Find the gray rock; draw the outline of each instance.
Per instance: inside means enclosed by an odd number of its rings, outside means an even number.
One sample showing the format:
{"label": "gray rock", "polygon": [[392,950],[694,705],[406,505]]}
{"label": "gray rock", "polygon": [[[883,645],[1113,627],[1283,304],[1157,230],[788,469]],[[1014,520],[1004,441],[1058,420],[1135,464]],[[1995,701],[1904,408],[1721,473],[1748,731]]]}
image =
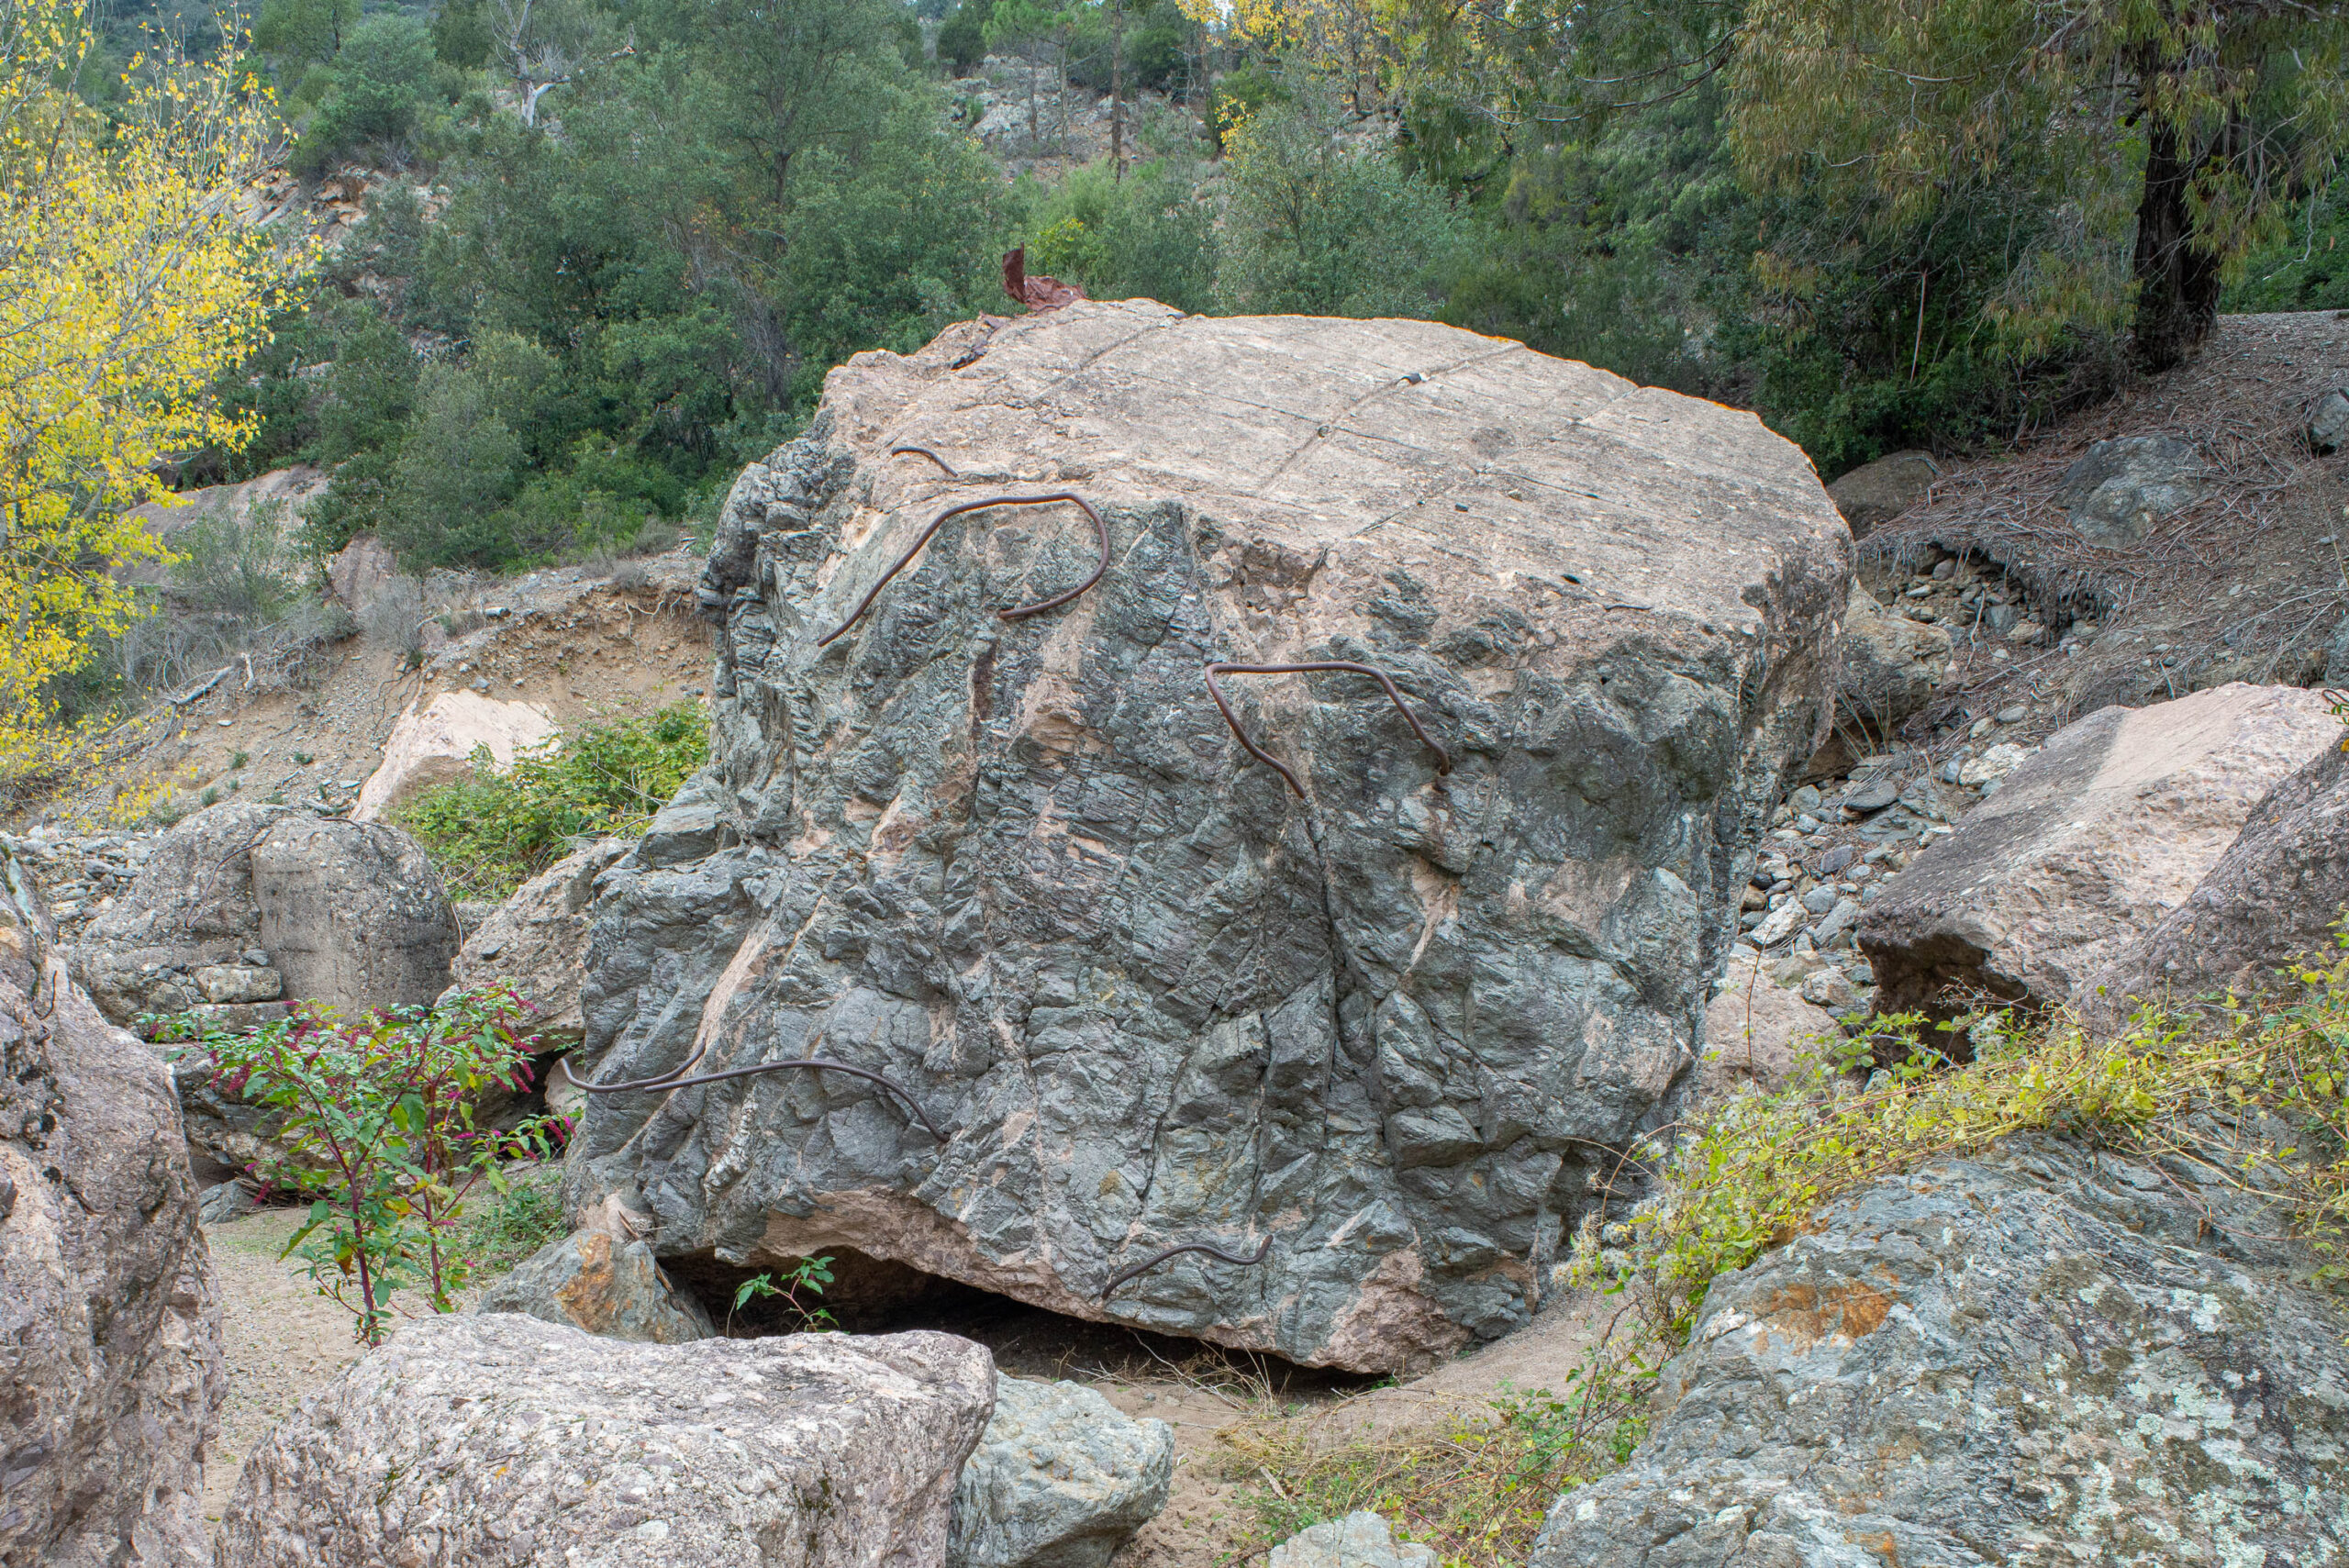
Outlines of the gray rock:
{"label": "gray rock", "polygon": [[811,1568],[925,1568],[942,1560],[954,1480],[990,1414],[995,1377],[985,1350],[954,1337],[925,1331],[871,1338],[817,1333],[673,1346],[621,1342],[517,1315],[416,1319],[313,1394],[252,1450],[220,1524],[218,1568],[567,1568],[626,1563],[634,1568],[755,1568],[782,1562]]}
{"label": "gray rock", "polygon": [[254,1194],[242,1182],[229,1181],[217,1184],[203,1189],[198,1198],[198,1218],[203,1225],[213,1225],[231,1222],[253,1211],[255,1206]]}
{"label": "gray rock", "polygon": [[1940,469],[1929,453],[1918,450],[1905,450],[1884,456],[1844,473],[1827,488],[1855,539],[1863,538],[1925,498],[1933,481],[1939,476]]}
{"label": "gray rock", "polygon": [[628,840],[606,839],[573,851],[526,884],[469,932],[455,960],[452,990],[500,981],[512,985],[533,1007],[529,1026],[546,1050],[577,1043],[585,1031],[580,1003],[588,922],[596,879],[631,848]]}
{"label": "gray rock", "polygon": [[550,1243],[485,1290],[474,1309],[478,1312],[520,1314],[616,1340],[678,1345],[715,1336],[716,1330],[701,1303],[674,1287],[644,1241],[602,1229],[586,1229]]}
{"label": "gray rock", "polygon": [[[1671,1113],[1768,808],[1829,717],[1832,632],[1849,575],[1849,536],[1800,455],[1749,417],[1428,323],[1189,317],[1147,303],[1080,305],[1002,325],[960,372],[970,329],[908,358],[876,352],[835,372],[810,432],[745,471],[726,503],[703,586],[719,633],[710,762],[602,884],[583,995],[587,1058],[607,1081],[820,1054],[888,1075],[947,1135],[942,1147],[879,1085],[814,1070],[590,1101],[567,1170],[574,1206],[618,1191],[655,1218],[661,1256],[705,1251],[753,1269],[817,1251],[889,1260],[1044,1307],[1345,1367],[1390,1370],[1520,1324],[1609,1150]],[[1096,562],[1092,530],[1069,509],[952,519],[847,634],[819,648],[944,503],[935,477],[886,449],[918,429],[960,464],[1084,477],[1111,531],[1111,570],[1073,605],[1013,623],[995,612],[1080,584]],[[1201,682],[1206,662],[1362,660],[1388,672],[1453,763],[1447,776],[1373,683],[1357,675],[1231,677],[1226,689],[1247,732],[1298,774],[1302,798],[1236,744]],[[1252,1267],[1186,1253],[1100,1297],[1114,1272],[1191,1241],[1252,1254]]]}
{"label": "gray rock", "polygon": [[1845,932],[1854,929],[1863,911],[1863,906],[1855,897],[1837,897],[1812,933],[1815,944],[1821,949],[1831,947]]}
{"label": "gray rock", "polygon": [[317,1001],[352,1016],[376,1007],[430,1005],[448,985],[459,940],[453,910],[421,846],[410,835],[383,824],[288,817],[276,822],[250,847],[251,881],[260,917],[260,945],[273,955],[289,996]]}
{"label": "gray rock", "polygon": [[995,1408],[957,1483],[946,1560],[949,1568],[1104,1568],[1116,1550],[1163,1507],[1171,1486],[1174,1456],[1174,1429],[1162,1420],[1127,1418],[1097,1393],[1070,1382],[1041,1383],[997,1375]]}
{"label": "gray rock", "polygon": [[201,1502],[204,1460],[226,1391],[217,1291],[199,1225],[197,1194],[168,1073],[146,1046],[107,1024],[52,945],[53,934],[16,858],[0,853],[0,1563],[50,1568],[195,1568],[210,1561]]}
{"label": "gray rock", "polygon": [[1838,691],[1839,711],[1844,723],[1860,734],[1883,737],[1926,706],[1945,675],[1954,645],[1950,632],[1937,626],[1887,614],[1856,582],[1852,588],[1840,642],[1842,664]]}
{"label": "gray rock", "polygon": [[1425,1544],[1394,1542],[1388,1525],[1379,1515],[1364,1510],[1309,1528],[1272,1549],[1267,1560],[1267,1568],[1435,1568],[1436,1552]]}
{"label": "gray rock", "polygon": [[2109,1023],[2121,1021],[2139,1000],[2188,999],[2231,988],[2246,996],[2274,985],[2276,969],[2296,956],[2337,953],[2332,929],[2349,904],[2349,754],[2329,744],[2300,770],[2281,782],[2252,810],[2240,833],[2181,904],[2118,955],[2090,986],[2082,1010]]}
{"label": "gray rock", "polygon": [[1946,989],[2043,1006],[2060,1004],[2184,900],[2224,851],[2263,795],[2340,736],[2340,727],[2318,692],[2231,684],[2140,709],[2108,707],[2062,728],[2032,757],[2002,743],[1964,768],[1966,782],[2003,780],[2000,787],[1910,863],[1861,917],[1856,934],[1882,984],[1885,1011],[1940,1007]]}
{"label": "gray rock", "polygon": [[1817,1058],[1820,1041],[1841,1035],[1833,1017],[1777,979],[1758,955],[1733,954],[1707,1009],[1705,1050],[1697,1098],[1709,1103],[1748,1085],[1768,1093],[1783,1087]]}
{"label": "gray rock", "polygon": [[2172,436],[2139,436],[2098,441],[2067,470],[2056,498],[2083,539],[2109,547],[2133,544],[2143,538],[2151,524],[2188,505],[2200,495],[2204,462],[2199,447],[2192,441]]}
{"label": "gray rock", "polygon": [[429,1003],[446,987],[457,940],[453,913],[419,845],[398,828],[317,817],[285,807],[231,801],[195,813],[161,836],[115,906],[90,922],[72,950],[72,967],[109,1020],[127,1024],[141,1013],[177,1014],[199,1006],[264,1006],[276,996],[318,1000],[352,1013],[381,1006]]}
{"label": "gray rock", "polygon": [[2349,443],[2349,392],[2332,388],[2318,399],[2311,409],[2307,425],[2307,435],[2312,450],[2320,454],[2331,454]]}
{"label": "gray rock", "polygon": [[1839,803],[1844,809],[1863,813],[1873,813],[1888,807],[1899,800],[1902,784],[1898,777],[1887,773],[1855,783],[1840,799]]}
{"label": "gray rock", "polygon": [[1835,906],[1836,892],[1830,884],[1814,887],[1801,896],[1801,904],[1806,911],[1815,916],[1824,916]]}
{"label": "gray rock", "polygon": [[1689,1348],[1666,1368],[1652,1432],[1623,1471],[1559,1498],[1530,1558],[1531,1568],[1849,1568],[1876,1562],[1945,1565],[2107,1563],[2166,1568],[2336,1561],[2349,1531],[2349,1385],[2342,1346],[2349,1320],[2336,1299],[2292,1283],[2302,1258],[2260,1198],[2184,1160],[2160,1169],[2036,1136],[1973,1160],[1945,1159],[1828,1205],[1794,1240],[1713,1285]]}
{"label": "gray rock", "polygon": [[219,1005],[240,1005],[273,1002],[283,995],[283,982],[280,973],[273,967],[216,964],[197,968],[192,977],[206,1003]]}
{"label": "gray rock", "polygon": [[230,801],[190,815],[154,840],[145,863],[112,907],[87,923],[70,957],[73,973],[109,1021],[127,1025],[142,1013],[179,1013],[205,999],[193,977],[199,967],[240,962],[243,951],[261,947],[259,913],[250,880],[250,849],[275,823],[291,816],[287,808]]}

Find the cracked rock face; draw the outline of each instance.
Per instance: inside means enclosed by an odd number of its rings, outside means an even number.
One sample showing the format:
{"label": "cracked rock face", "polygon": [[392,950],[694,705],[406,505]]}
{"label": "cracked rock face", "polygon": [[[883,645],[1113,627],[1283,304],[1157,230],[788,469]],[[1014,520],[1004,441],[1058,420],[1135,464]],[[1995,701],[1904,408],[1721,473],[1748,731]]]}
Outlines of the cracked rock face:
{"label": "cracked rock face", "polygon": [[198,1221],[198,1197],[168,1068],[144,1045],[107,1023],[68,971],[17,861],[0,854],[0,1562],[58,1568],[191,1568],[212,1562],[201,1507],[204,1457],[227,1391],[217,1284]]}
{"label": "cracked rock face", "polygon": [[1653,1432],[1624,1470],[1559,1498],[1530,1558],[1531,1568],[1849,1568],[1865,1563],[2177,1568],[2339,1562],[2349,1531],[2349,1396],[2340,1349],[2349,1324],[2335,1296],[2293,1282],[2309,1259],[2272,1206],[2186,1158],[2154,1166],[2034,1134],[1973,1159],[1946,1159],[1872,1185],[1823,1208],[1801,1237],[1713,1286],[1689,1349],[1666,1368]]}
{"label": "cracked rock face", "polygon": [[[951,330],[914,357],[867,353],[832,373],[818,422],[736,483],[700,593],[721,618],[712,760],[605,882],[587,960],[585,1059],[607,1083],[816,1054],[887,1074],[939,1125],[940,1143],[875,1084],[806,1070],[593,1098],[571,1160],[575,1207],[614,1193],[653,1219],[662,1255],[707,1251],[749,1267],[839,1249],[902,1262],[1048,1307],[1353,1369],[1393,1369],[1521,1322],[1607,1152],[1664,1116],[1690,1064],[1765,816],[1824,724],[1852,547],[1806,461],[1752,417],[1445,327],[1405,322],[1195,318],[1142,301]],[[1074,588],[1097,560],[1092,527],[1072,506],[1007,508],[952,518],[846,634],[820,646],[941,510],[992,495],[1067,490],[1102,507],[1112,550],[1100,584],[1063,607],[1009,622],[996,614]],[[1361,662],[1386,671],[1452,764],[1447,774],[1371,679],[1352,673],[1225,677],[1239,721],[1299,779],[1302,799],[1235,742],[1201,680],[1207,662]],[[1098,1298],[1117,1271],[1190,1241],[1251,1256],[1253,1267],[1188,1252]],[[890,447],[931,448],[962,476]]]}

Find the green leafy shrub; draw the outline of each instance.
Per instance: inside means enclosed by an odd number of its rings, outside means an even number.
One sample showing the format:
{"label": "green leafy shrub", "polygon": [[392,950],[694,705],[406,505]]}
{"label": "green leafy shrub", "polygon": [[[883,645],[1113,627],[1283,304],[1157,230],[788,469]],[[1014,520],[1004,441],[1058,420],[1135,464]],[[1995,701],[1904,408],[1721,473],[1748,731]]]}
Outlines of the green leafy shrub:
{"label": "green leafy shrub", "polygon": [[1611,1256],[1587,1230],[1578,1241],[1578,1265],[1631,1291],[1647,1330],[1668,1351],[1692,1330],[1712,1281],[1790,1239],[1820,1206],[1867,1183],[1941,1156],[1981,1151],[2020,1131],[2051,1130],[2138,1152],[2184,1155],[2264,1193],[2319,1260],[2319,1277],[2341,1279],[2349,1216],[2349,935],[2340,953],[2291,965],[2280,980],[2289,990],[2253,1006],[2230,995],[2211,1015],[2146,1008],[2121,1032],[2105,1039],[2066,1018],[2021,1026],[2006,1014],[1935,1025],[1971,1048],[1936,1049],[1914,1017],[1886,1021],[1899,1061],[1877,1088],[1856,1093],[1827,1065],[1776,1094],[1733,1097],[1701,1114],[1661,1162],[1661,1195],[1608,1231],[1625,1244]]}
{"label": "green leafy shrub", "polygon": [[473,774],[425,792],[401,808],[396,818],[422,842],[452,889],[470,896],[502,897],[561,857],[575,840],[638,834],[707,756],[707,715],[698,703],[687,701],[643,717],[595,723],[563,735],[544,748],[518,755],[510,771],[493,772],[485,753],[476,753]]}
{"label": "green leafy shrub", "polygon": [[527,1008],[510,988],[495,985],[462,991],[430,1007],[394,1008],[350,1021],[317,1005],[249,1033],[206,1030],[173,1054],[184,1068],[207,1072],[225,1092],[277,1112],[284,1158],[263,1177],[314,1196],[308,1216],[280,1255],[301,1255],[318,1291],[352,1312],[358,1339],[380,1343],[395,1291],[420,1285],[432,1310],[449,1312],[475,1265],[457,1241],[468,1198],[481,1184],[506,1192],[505,1159],[548,1153],[548,1118],[504,1133],[475,1126],[473,1110],[485,1092],[496,1087],[526,1088],[534,1038],[519,1032]]}

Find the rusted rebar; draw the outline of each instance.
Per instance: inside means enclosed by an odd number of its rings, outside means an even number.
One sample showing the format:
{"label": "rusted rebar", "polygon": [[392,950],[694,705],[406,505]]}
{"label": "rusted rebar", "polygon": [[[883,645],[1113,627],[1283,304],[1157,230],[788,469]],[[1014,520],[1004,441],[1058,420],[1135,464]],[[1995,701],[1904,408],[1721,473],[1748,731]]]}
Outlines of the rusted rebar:
{"label": "rusted rebar", "polygon": [[900,445],[890,448],[888,456],[917,455],[927,458],[934,463],[950,478],[960,478],[958,472],[941,456],[928,448],[915,445]]}
{"label": "rusted rebar", "polygon": [[1408,708],[1391,678],[1376,668],[1352,662],[1322,662],[1295,664],[1260,665],[1212,662],[1205,667],[1206,686],[1235,737],[1249,755],[1276,770],[1301,799],[1306,795],[1293,772],[1254,743],[1245,732],[1217,682],[1218,674],[1278,674],[1346,671],[1368,675],[1377,681],[1421,743],[1436,755],[1438,773],[1448,774],[1453,765],[1447,751],[1431,738]]}
{"label": "rusted rebar", "polygon": [[[785,1060],[690,1076],[667,1076],[607,1084],[591,1084],[575,1076],[566,1056],[558,1064],[570,1083],[587,1094],[604,1095],[643,1090],[671,1090],[782,1070],[808,1069],[843,1073],[871,1081],[892,1092],[937,1142],[943,1143],[948,1140],[908,1090],[877,1072],[830,1059],[809,1057]],[[689,1066],[703,1053],[698,1049],[684,1066]]]}
{"label": "rusted rebar", "polygon": [[1072,492],[1030,496],[1003,495],[968,502],[945,510],[927,527],[910,548],[871,589],[844,623],[817,642],[818,648],[830,644],[855,625],[890,580],[909,564],[947,520],[965,513],[1007,506],[1031,506],[1067,501],[1082,508],[1096,528],[1099,557],[1094,571],[1085,581],[1063,593],[1035,603],[996,612],[1003,620],[1018,620],[1052,609],[1076,598],[1096,584],[1105,573],[1110,562],[1111,547],[1105,519],[1088,500]]}
{"label": "rusted rebar", "polygon": [[1261,1263],[1269,1253],[1273,1239],[1267,1235],[1254,1256],[1240,1256],[1208,1243],[1197,1242],[1172,1247],[1113,1275],[1101,1290],[1099,1299],[1105,1303],[1119,1286],[1175,1257],[1189,1252],[1200,1252],[1234,1264],[1247,1266]]}

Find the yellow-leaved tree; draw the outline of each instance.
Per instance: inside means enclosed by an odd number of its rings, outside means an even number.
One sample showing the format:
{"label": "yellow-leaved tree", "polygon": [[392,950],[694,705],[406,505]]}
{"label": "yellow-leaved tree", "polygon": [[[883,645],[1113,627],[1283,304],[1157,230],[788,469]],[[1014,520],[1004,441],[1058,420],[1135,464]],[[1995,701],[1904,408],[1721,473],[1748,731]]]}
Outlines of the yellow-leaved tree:
{"label": "yellow-leaved tree", "polygon": [[92,639],[119,628],[139,608],[114,569],[164,551],[128,509],[167,495],[157,471],[170,457],[212,444],[235,449],[250,430],[219,412],[210,389],[266,339],[268,316],[310,257],[303,248],[273,242],[250,221],[277,128],[270,100],[229,56],[189,61],[167,48],[132,61],[122,100],[100,114],[72,92],[95,42],[84,5],[76,0],[0,0],[0,782],[52,765],[60,738],[52,684],[90,659]]}

